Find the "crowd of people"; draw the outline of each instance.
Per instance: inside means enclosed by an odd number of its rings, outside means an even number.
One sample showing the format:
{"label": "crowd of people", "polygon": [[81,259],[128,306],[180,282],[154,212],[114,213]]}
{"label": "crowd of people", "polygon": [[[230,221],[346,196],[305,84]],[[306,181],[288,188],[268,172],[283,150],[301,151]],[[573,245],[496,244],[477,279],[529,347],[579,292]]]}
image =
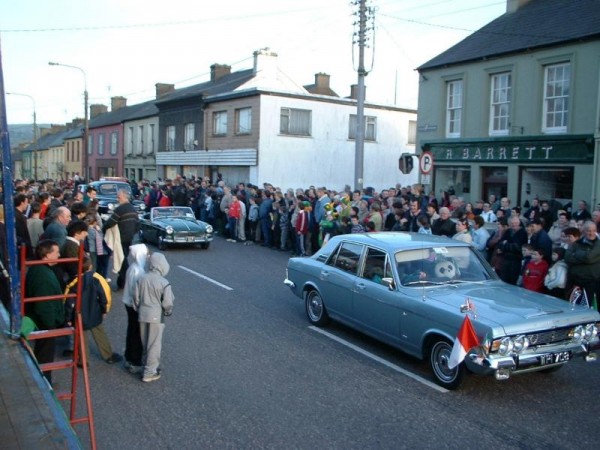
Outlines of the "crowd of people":
{"label": "crowd of people", "polygon": [[[446,236],[472,245],[490,264],[503,281],[567,300],[575,295],[591,304],[600,296],[600,241],[597,234],[600,210],[589,211],[586,201],[579,201],[576,208],[555,201],[534,199],[523,210],[508,198],[490,195],[487,201],[466,202],[457,196],[444,193],[439,198],[425,194],[422,185],[394,186],[379,192],[372,188],[353,190],[348,186],[339,191],[315,186],[283,190],[268,183],[259,186],[242,183],[229,187],[221,178],[213,183],[207,178],[179,177],[169,180],[131,182],[132,194],[149,208],[157,206],[191,206],[198,219],[209,222],[228,242],[254,244],[300,256],[310,256],[337,234],[400,231]],[[84,300],[88,306],[86,329],[90,330],[104,360],[113,363],[121,360],[122,356],[112,352],[109,341],[101,327],[102,319],[110,308],[110,289],[106,289],[110,256],[119,263],[115,290],[122,290],[128,321],[125,357],[125,366],[133,373],[143,373],[143,381],[154,381],[160,377],[160,342],[165,319],[172,311],[172,292],[164,276],[169,271],[166,259],[158,257],[150,264],[147,249],[135,243],[140,221],[126,190],[118,193],[118,206],[104,223],[99,215],[95,189],[88,187],[84,192],[76,186],[62,186],[16,180],[14,200],[17,245],[25,246],[27,258],[49,260],[44,269],[30,270],[27,275],[27,295],[54,295],[68,291],[77,275],[77,267],[54,264],[57,257],[76,256],[82,244],[89,259],[85,266],[92,275],[82,278],[94,293]],[[26,311],[39,326],[48,329],[72,322],[72,309],[59,302],[53,305],[29,304]],[[147,292],[140,282],[145,280],[168,291],[167,300],[145,298]],[[36,355],[46,362],[55,349],[40,344]],[[6,267],[6,239],[0,228],[0,262]],[[4,278],[0,294],[8,309],[8,289]],[[119,240],[112,235],[118,230]]]}

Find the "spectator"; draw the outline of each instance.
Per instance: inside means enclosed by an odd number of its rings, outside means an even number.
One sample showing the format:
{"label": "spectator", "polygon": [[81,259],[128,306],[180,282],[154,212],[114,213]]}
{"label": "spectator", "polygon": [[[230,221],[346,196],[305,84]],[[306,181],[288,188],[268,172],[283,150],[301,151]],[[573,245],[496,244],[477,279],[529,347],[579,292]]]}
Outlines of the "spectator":
{"label": "spectator", "polygon": [[584,230],[583,237],[568,248],[565,254],[565,261],[569,268],[569,286],[580,286],[585,293],[590,306],[594,298],[600,299],[600,240],[597,234],[597,228],[595,223],[591,221],[587,221],[584,225]]}
{"label": "spectator", "polygon": [[446,207],[440,207],[439,212],[440,218],[433,223],[432,228],[432,233],[435,235],[441,235],[449,237],[453,237],[456,233],[456,227],[454,222],[450,218],[450,210]]}
{"label": "spectator", "polygon": [[524,217],[526,221],[530,221],[536,218],[540,218],[541,208],[538,198],[534,198],[532,201],[531,205],[527,210],[524,215]]}
{"label": "spectator", "polygon": [[535,248],[542,252],[544,258],[549,265],[552,261],[552,249],[553,245],[552,241],[546,232],[543,228],[542,222],[540,218],[536,218],[530,222],[532,229],[533,233],[530,240],[531,245]]}
{"label": "spectator", "polygon": [[586,221],[591,219],[592,217],[590,213],[587,208],[587,202],[583,200],[582,200],[578,202],[578,209],[573,213],[571,218],[576,220],[577,221],[581,220]]}
{"label": "spectator", "polygon": [[543,223],[543,228],[548,232],[554,221],[553,214],[548,201],[541,201],[541,210],[539,214],[540,219],[542,219]]}
{"label": "spectator", "polygon": [[548,271],[548,262],[543,257],[543,250],[533,247],[530,254],[531,258],[529,262],[526,264],[523,279],[523,287],[526,289],[541,293],[544,292],[544,281]]}
{"label": "spectator", "polygon": [[40,217],[41,208],[41,204],[37,202],[31,203],[31,217],[27,221],[27,226],[31,242],[32,248],[36,248],[40,237],[43,233],[43,221]]}
{"label": "spectator", "polygon": [[581,232],[578,228],[574,227],[568,227],[562,232],[561,237],[561,247],[566,251],[570,247],[577,241],[581,238]]}
{"label": "spectator", "polygon": [[474,229],[472,233],[473,245],[476,250],[477,250],[485,257],[486,253],[487,243],[490,237],[490,235],[484,225],[485,225],[484,219],[480,216],[475,216],[473,220],[474,224]]}
{"label": "spectator", "polygon": [[406,212],[401,220],[402,227],[402,231],[415,232],[419,231],[419,227],[418,218],[421,214],[420,204],[418,200],[411,200],[409,203],[410,207],[409,211]]}
{"label": "spectator", "polygon": [[565,250],[562,248],[554,248],[552,255],[553,264],[549,269],[548,273],[544,280],[544,284],[548,292],[548,294],[564,300],[566,298],[565,291],[567,279],[568,267],[564,260],[564,256]]}
{"label": "spectator", "polygon": [[[24,194],[18,194],[14,197],[15,217],[15,229],[17,241],[17,247],[26,246],[26,257],[30,259],[33,255],[33,249],[28,228],[27,218],[24,214],[29,205],[29,198]],[[19,259],[21,254],[19,250]]]}
{"label": "spectator", "polygon": [[519,218],[515,217],[511,217],[508,223],[510,228],[503,235],[502,241],[498,243],[498,248],[501,252],[503,261],[501,270],[498,274],[502,280],[510,284],[516,285],[519,275],[521,266],[522,252],[521,247],[527,243],[527,235],[523,227]]}
{"label": "spectator", "polygon": [[453,239],[464,242],[468,244],[472,243],[472,237],[469,231],[469,225],[468,221],[465,216],[464,218],[457,219],[456,224],[456,234],[452,236]]}
{"label": "spectator", "polygon": [[51,220],[44,232],[41,238],[54,240],[58,244],[61,249],[64,247],[67,236],[67,226],[71,220],[71,212],[67,207],[61,206],[54,210],[51,216]]}
{"label": "spectator", "polygon": [[561,236],[564,230],[569,227],[569,222],[566,212],[562,212],[558,214],[558,218],[552,225],[547,233],[552,242],[553,246],[558,247],[561,243]]}
{"label": "spectator", "polygon": [[421,234],[425,234],[430,235],[432,234],[431,227],[429,220],[429,216],[426,214],[420,214],[417,219],[417,221],[419,225],[418,233]]}
{"label": "spectator", "polygon": [[[63,250],[62,256],[65,258],[77,258],[79,255],[79,251],[80,247],[87,238],[88,234],[88,226],[84,221],[76,220],[67,225],[67,236]],[[78,276],[78,262],[73,262],[64,264],[64,269],[67,276],[67,282],[69,282]]]}

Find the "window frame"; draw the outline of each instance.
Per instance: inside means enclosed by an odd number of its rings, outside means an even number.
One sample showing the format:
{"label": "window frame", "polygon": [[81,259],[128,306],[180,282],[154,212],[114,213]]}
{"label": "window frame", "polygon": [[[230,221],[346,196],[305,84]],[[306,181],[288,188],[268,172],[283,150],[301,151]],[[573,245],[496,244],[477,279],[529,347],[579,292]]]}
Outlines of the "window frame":
{"label": "window frame", "polygon": [[[510,134],[511,114],[512,90],[512,74],[510,71],[491,74],[490,79],[490,104],[489,127],[489,136],[505,136]],[[501,125],[495,128],[497,123],[505,123],[504,128],[501,128]],[[503,108],[506,108],[506,114],[502,114]],[[503,83],[503,78],[508,81]]]}
{"label": "window frame", "polygon": [[166,151],[174,151],[175,149],[176,128],[175,125],[170,125],[166,127],[165,134],[165,139]]}
{"label": "window frame", "polygon": [[[308,137],[312,136],[312,110],[286,107],[281,107],[280,112],[280,134],[288,136],[300,136]],[[304,128],[300,129],[302,124],[300,123],[301,117],[295,117],[299,114],[307,114],[308,117],[306,121],[307,130]],[[300,130],[296,131],[294,130],[290,131],[290,128],[294,128],[295,125]]]}
{"label": "window frame", "polygon": [[193,122],[189,122],[184,125],[184,148],[187,150],[193,150],[194,148],[195,134],[195,125]]}
{"label": "window frame", "polygon": [[[365,114],[364,118],[365,122],[364,131],[364,140],[371,142],[376,142],[377,138],[377,116],[366,116]],[[349,127],[348,140],[356,140],[357,118],[357,114],[350,114],[349,119]]]}
{"label": "window frame", "polygon": [[227,110],[221,110],[219,111],[214,111],[212,115],[212,126],[213,136],[227,136],[228,117]]}
{"label": "window frame", "polygon": [[98,136],[98,155],[102,156],[103,154],[104,156],[105,146],[105,134],[103,133],[99,133]]}
{"label": "window frame", "polygon": [[446,86],[446,138],[456,138],[461,137],[462,115],[464,84],[463,78],[454,80],[447,81]]}
{"label": "window frame", "polygon": [[[564,61],[556,63],[544,65],[543,97],[542,118],[542,132],[550,134],[563,133],[567,133],[569,122],[569,103],[571,78],[571,61]],[[563,78],[551,80],[554,86],[554,91],[561,89],[567,94],[549,96],[548,93],[549,74],[550,70],[562,68]],[[549,112],[549,103],[561,103],[557,100],[562,100],[563,106],[562,110],[558,111],[554,108],[552,112]],[[548,114],[551,113],[555,119],[553,126],[548,126]],[[563,116],[562,124],[558,126],[555,125],[557,116]],[[563,86],[557,86],[560,82]],[[567,76],[563,76],[566,72]]]}
{"label": "window frame", "polygon": [[[252,133],[252,107],[244,107],[235,109],[235,135],[248,135]],[[243,118],[243,113],[247,113],[248,113],[246,118]],[[243,124],[247,128],[242,129]]]}
{"label": "window frame", "polygon": [[110,136],[110,154],[115,156],[118,152],[118,135],[117,131],[113,131]]}
{"label": "window frame", "polygon": [[149,144],[148,149],[148,155],[154,154],[155,150],[155,124],[149,124],[148,131]]}

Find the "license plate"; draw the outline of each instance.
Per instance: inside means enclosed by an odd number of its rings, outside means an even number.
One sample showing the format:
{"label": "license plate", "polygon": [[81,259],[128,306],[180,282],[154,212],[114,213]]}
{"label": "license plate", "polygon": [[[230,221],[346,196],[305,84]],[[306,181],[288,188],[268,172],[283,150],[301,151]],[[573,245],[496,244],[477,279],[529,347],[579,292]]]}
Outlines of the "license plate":
{"label": "license plate", "polygon": [[189,242],[193,242],[195,241],[195,237],[193,236],[187,236],[187,241]]}
{"label": "license plate", "polygon": [[560,363],[569,361],[571,357],[571,352],[567,351],[563,351],[565,352],[549,353],[540,356],[540,365],[546,365]]}

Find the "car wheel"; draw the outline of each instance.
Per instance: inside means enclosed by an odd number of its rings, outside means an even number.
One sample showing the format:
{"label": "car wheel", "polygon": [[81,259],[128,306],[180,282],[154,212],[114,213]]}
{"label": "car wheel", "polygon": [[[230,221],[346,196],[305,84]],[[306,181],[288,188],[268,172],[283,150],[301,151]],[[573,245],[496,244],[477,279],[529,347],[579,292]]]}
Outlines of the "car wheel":
{"label": "car wheel", "polygon": [[209,248],[210,244],[211,243],[201,243],[200,245],[201,249],[207,250]]}
{"label": "car wheel", "polygon": [[159,236],[158,241],[158,249],[162,251],[166,250],[167,246],[166,242],[165,242],[163,237],[161,236]]}
{"label": "car wheel", "polygon": [[464,362],[451,369],[448,366],[449,361],[452,350],[452,344],[446,339],[440,338],[431,345],[429,353],[429,363],[437,383],[449,390],[453,390],[459,387],[463,380],[465,372]]}
{"label": "car wheel", "polygon": [[313,325],[320,326],[324,326],[328,324],[330,320],[323,301],[321,296],[319,292],[311,288],[305,295],[305,303],[306,311],[308,319]]}

